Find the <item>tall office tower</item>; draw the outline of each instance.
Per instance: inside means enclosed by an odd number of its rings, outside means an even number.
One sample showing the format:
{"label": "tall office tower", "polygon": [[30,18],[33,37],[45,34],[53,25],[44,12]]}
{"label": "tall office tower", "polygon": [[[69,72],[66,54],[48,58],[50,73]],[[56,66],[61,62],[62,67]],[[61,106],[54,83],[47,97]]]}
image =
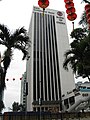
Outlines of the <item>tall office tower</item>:
{"label": "tall office tower", "polygon": [[[61,98],[62,96],[62,101],[64,101],[62,104],[65,104],[67,109],[67,105],[69,107],[68,103],[68,99],[67,97],[68,95],[70,99],[69,101],[74,102],[74,94],[72,91],[75,87],[74,78],[71,70],[68,71],[68,72],[63,69],[64,54],[67,49],[69,49],[69,43],[67,29],[66,25],[65,16],[64,12],[50,9],[45,9],[44,15],[42,9],[38,7],[33,7],[33,10],[30,24],[29,33],[30,38],[31,42],[31,47],[29,47],[29,51],[30,57],[27,62],[27,77],[28,87],[27,106],[27,111],[33,110],[35,111],[39,111],[41,107],[42,110],[60,110],[60,104]],[[63,98],[65,98],[65,101],[64,100]]]}
{"label": "tall office tower", "polygon": [[21,90],[20,103],[21,104],[22,104],[25,111],[26,108],[26,94],[27,96],[26,89],[26,83],[27,85],[26,78],[26,72],[22,75],[21,86]]}

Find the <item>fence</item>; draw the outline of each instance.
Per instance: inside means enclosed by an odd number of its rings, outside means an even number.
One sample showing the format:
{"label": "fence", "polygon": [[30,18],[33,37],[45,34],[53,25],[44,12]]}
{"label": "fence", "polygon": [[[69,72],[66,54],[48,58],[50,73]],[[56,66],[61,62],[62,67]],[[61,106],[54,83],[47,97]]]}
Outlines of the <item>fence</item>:
{"label": "fence", "polygon": [[[1,119],[0,120],[60,120],[61,116],[61,113],[57,113],[43,112],[39,113],[41,112],[6,112],[0,117]],[[87,112],[82,113],[78,112],[80,113],[62,113],[63,120],[90,120],[90,112],[85,113]]]}

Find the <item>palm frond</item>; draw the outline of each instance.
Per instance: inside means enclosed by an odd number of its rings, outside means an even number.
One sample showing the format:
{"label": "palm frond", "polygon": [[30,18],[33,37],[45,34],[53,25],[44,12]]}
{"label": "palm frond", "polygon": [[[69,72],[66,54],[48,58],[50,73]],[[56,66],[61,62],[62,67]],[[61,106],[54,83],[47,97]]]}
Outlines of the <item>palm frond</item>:
{"label": "palm frond", "polygon": [[73,56],[69,56],[66,58],[65,59],[63,63],[63,68],[66,70],[68,70],[68,65],[72,65],[73,64],[70,64],[74,62],[76,58],[73,57]]}
{"label": "palm frond", "polygon": [[86,27],[87,23],[86,16],[86,12],[84,11],[81,16],[81,20],[79,21],[79,25],[85,25]]}
{"label": "palm frond", "polygon": [[11,35],[10,39],[12,43],[11,42],[11,47],[14,47],[14,45],[19,45],[17,44],[21,45],[20,44],[23,46],[27,46],[25,45],[29,44],[29,38],[26,33],[26,30],[23,28],[19,29],[18,29]]}
{"label": "palm frond", "polygon": [[5,43],[7,46],[10,36],[10,32],[8,28],[4,25],[0,24],[0,36],[1,40],[0,41],[4,41],[2,42]]}
{"label": "palm frond", "polygon": [[14,45],[15,49],[17,49],[21,51],[22,51],[23,55],[22,61],[23,60],[27,57],[28,53],[27,47],[19,45],[15,45],[15,47]]}
{"label": "palm frond", "polygon": [[22,28],[18,29],[15,30],[13,34],[14,38],[22,34],[23,35],[24,33],[24,37],[27,33],[26,31],[23,26]]}

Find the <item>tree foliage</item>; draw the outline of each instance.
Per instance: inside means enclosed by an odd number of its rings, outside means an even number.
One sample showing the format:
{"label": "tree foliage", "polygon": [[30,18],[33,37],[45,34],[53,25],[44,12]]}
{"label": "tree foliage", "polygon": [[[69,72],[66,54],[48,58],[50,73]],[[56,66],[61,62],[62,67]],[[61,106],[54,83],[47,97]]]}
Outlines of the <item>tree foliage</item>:
{"label": "tree foliage", "polygon": [[[29,42],[29,38],[27,34],[27,32],[24,28],[24,27],[17,29],[12,33],[12,31],[11,33],[7,26],[0,24],[0,45],[4,45],[6,49],[5,50],[3,57],[2,56],[2,59],[0,55],[1,60],[0,58],[0,94],[2,94],[4,90],[5,86],[5,76],[6,78],[7,69],[8,69],[12,59],[13,53],[14,50],[17,49],[21,51],[22,51],[23,55],[22,61],[23,60],[27,57],[28,53],[28,46],[30,45]],[[3,66],[1,66],[1,63],[3,63]]]}
{"label": "tree foliage", "polygon": [[86,18],[86,12],[84,11],[81,16],[81,20],[79,21],[79,25],[83,25],[82,26],[87,28],[88,26]]}
{"label": "tree foliage", "polygon": [[71,34],[71,38],[72,38],[74,39],[72,43],[70,44],[71,48],[71,49],[66,51],[65,54],[65,59],[63,65],[64,69],[68,70],[68,64],[69,64],[74,73],[78,76],[76,77],[84,77],[82,78],[88,77],[89,81],[90,79],[90,31],[88,34],[87,31],[85,29],[81,28],[78,28],[74,30]]}
{"label": "tree foliage", "polygon": [[[11,62],[13,54],[14,49],[18,49],[18,50],[22,51],[23,55],[22,61],[23,60],[27,57],[28,53],[27,49],[29,44],[29,38],[26,31],[23,27],[18,29],[16,29],[12,34],[10,31],[7,27],[7,26],[0,24],[0,45],[4,45],[6,48],[5,52],[4,53],[3,58],[1,62],[3,63],[4,71],[3,76],[2,80],[3,78],[3,82],[5,82],[5,79],[6,73],[9,66]],[[3,88],[5,85],[5,83],[2,85],[4,85]]]}
{"label": "tree foliage", "polygon": [[5,108],[4,104],[2,100],[0,100],[0,114],[2,112],[3,108]]}
{"label": "tree foliage", "polygon": [[23,111],[25,111],[25,106],[21,104],[17,103],[19,102],[14,102],[12,105],[12,109],[10,109],[14,112]]}

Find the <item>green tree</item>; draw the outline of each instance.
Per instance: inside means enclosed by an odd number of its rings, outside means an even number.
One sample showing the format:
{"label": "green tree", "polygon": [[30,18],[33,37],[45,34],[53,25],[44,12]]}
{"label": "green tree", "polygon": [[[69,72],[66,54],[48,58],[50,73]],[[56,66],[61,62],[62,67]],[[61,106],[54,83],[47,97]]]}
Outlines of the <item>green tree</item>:
{"label": "green tree", "polygon": [[84,11],[81,16],[81,18],[79,22],[79,25],[83,25],[81,26],[85,28],[86,27],[87,29],[88,26],[86,18],[86,12]]}
{"label": "green tree", "polygon": [[24,28],[24,27],[17,29],[12,33],[12,31],[11,33],[7,26],[0,24],[0,45],[4,45],[6,49],[5,50],[3,57],[1,61],[3,64],[3,69],[1,73],[0,86],[0,93],[1,95],[4,90],[5,86],[5,79],[7,71],[8,68],[10,64],[12,59],[13,53],[14,50],[17,49],[21,51],[22,51],[23,55],[22,61],[23,60],[27,57],[28,53],[28,49],[27,51],[29,44],[29,38],[27,34],[27,32]]}
{"label": "green tree", "polygon": [[0,114],[2,112],[3,108],[5,108],[4,104],[2,100],[0,100]]}
{"label": "green tree", "polygon": [[[79,25],[82,25],[82,27],[87,29],[88,31],[88,25],[86,17],[86,11],[84,10],[81,16],[81,18],[79,22]],[[90,4],[90,0],[82,0],[82,2],[89,4]]]}
{"label": "green tree", "polygon": [[17,103],[19,102],[15,102],[12,104],[12,108],[9,109],[13,111],[13,112],[24,111],[25,111],[25,106],[21,104]]}
{"label": "green tree", "polygon": [[19,103],[18,102],[14,102],[12,105],[12,110],[13,112],[17,112],[20,108],[19,107]]}
{"label": "green tree", "polygon": [[74,73],[79,77],[84,77],[82,78],[88,77],[88,78],[90,82],[90,76],[89,78],[90,74],[90,33],[87,33],[85,29],[79,28],[75,29],[71,34],[71,38],[74,38],[73,42],[70,44],[71,48],[71,49],[66,51],[65,54],[65,59],[63,65],[64,69],[68,70],[68,64],[69,64]]}

